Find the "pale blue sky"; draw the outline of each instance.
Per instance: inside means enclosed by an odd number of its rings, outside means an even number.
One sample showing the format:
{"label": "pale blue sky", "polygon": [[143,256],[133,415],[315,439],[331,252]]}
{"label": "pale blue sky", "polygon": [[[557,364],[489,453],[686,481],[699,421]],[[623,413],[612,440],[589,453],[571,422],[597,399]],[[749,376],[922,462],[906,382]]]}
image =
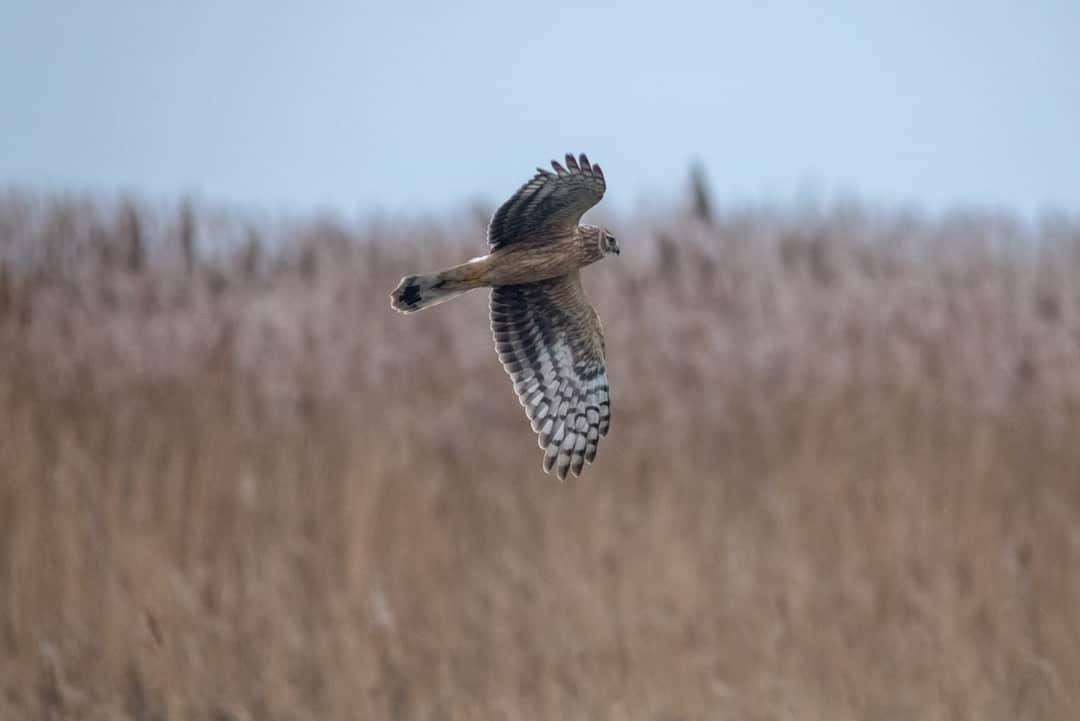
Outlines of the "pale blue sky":
{"label": "pale blue sky", "polygon": [[808,186],[825,195],[847,191],[876,202],[918,202],[934,210],[956,202],[1002,205],[1027,212],[1047,207],[1080,208],[1080,2],[969,0],[948,3],[784,2],[659,2],[614,4],[550,0],[539,2],[186,2],[0,0],[0,182],[104,191],[133,190],[167,198],[184,191],[217,201],[271,208],[401,209],[411,204],[436,211],[470,199],[499,200],[529,176],[534,166],[567,150],[584,151],[605,167],[614,206],[677,192],[692,158],[703,161],[722,201],[790,199]]}

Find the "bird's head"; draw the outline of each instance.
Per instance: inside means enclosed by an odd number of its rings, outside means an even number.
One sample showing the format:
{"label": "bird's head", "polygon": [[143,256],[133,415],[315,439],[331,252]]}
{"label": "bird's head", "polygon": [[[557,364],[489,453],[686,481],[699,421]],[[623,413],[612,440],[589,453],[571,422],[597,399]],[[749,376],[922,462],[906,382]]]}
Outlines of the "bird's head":
{"label": "bird's head", "polygon": [[611,254],[620,255],[620,249],[617,241],[614,235],[605,228],[601,228],[599,235],[599,244],[601,252],[605,255]]}

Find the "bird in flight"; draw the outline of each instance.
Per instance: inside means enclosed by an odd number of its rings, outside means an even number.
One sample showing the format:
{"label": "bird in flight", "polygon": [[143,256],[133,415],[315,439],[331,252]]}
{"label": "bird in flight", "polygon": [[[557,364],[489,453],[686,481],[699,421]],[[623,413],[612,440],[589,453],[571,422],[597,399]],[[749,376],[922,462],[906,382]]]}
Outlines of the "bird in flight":
{"label": "bird in flight", "polygon": [[620,251],[616,238],[604,227],[579,223],[581,216],[602,199],[607,185],[602,170],[582,153],[577,159],[567,153],[564,165],[552,160],[552,170],[541,169],[496,210],[488,227],[489,254],[437,272],[404,277],[391,295],[393,309],[408,314],[441,303],[475,288],[491,287],[490,316],[496,351],[544,451],[543,469],[565,479],[567,472],[579,476],[586,462],[594,461],[600,439],[610,428],[610,393],[605,364],[605,346],[601,323],[581,284],[579,269]]}

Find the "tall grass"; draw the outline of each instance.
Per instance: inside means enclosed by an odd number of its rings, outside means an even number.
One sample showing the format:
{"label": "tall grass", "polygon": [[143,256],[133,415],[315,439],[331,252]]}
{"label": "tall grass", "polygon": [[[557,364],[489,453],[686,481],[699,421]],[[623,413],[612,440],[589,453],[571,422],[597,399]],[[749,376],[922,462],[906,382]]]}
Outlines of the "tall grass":
{"label": "tall grass", "polygon": [[1051,217],[1032,227],[1006,216],[960,212],[939,217],[859,207],[731,209],[610,218],[625,253],[586,271],[586,284],[604,322],[614,398],[612,432],[583,478],[562,483],[540,472],[540,453],[492,349],[483,293],[407,318],[390,311],[387,294],[400,277],[475,255],[483,246],[483,213],[430,221],[253,220],[184,205],[175,209],[11,193],[0,198],[0,719],[910,719],[1080,719],[1080,225]]}

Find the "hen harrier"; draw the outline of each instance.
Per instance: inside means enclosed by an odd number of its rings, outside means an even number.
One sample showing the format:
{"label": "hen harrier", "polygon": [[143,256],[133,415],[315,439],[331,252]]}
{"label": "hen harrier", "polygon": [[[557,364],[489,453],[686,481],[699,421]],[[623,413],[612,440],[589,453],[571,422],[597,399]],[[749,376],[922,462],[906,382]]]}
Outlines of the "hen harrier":
{"label": "hen harrier", "polygon": [[394,309],[409,314],[477,288],[491,287],[490,318],[497,353],[544,451],[543,469],[565,479],[568,472],[579,475],[585,463],[594,461],[600,437],[608,433],[610,422],[610,397],[605,365],[602,325],[581,284],[579,269],[620,250],[614,235],[602,227],[578,223],[583,214],[602,199],[607,184],[600,166],[591,164],[583,153],[578,159],[567,153],[564,166],[552,160],[553,172],[541,169],[496,210],[486,232],[491,253],[438,272],[403,278],[391,296]]}

